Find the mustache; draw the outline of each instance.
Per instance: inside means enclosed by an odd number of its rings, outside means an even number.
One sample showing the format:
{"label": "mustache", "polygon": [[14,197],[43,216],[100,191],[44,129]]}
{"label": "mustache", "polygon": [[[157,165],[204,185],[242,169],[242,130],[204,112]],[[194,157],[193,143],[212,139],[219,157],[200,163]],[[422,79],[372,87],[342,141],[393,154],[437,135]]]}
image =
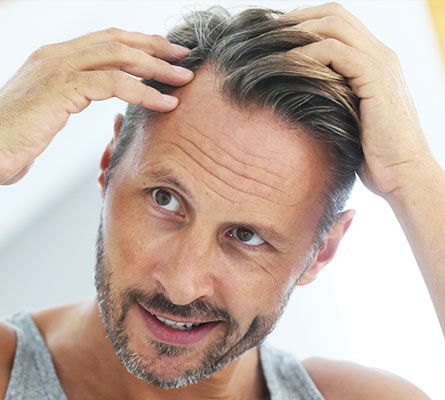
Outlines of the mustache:
{"label": "mustache", "polygon": [[124,297],[123,302],[124,308],[130,308],[131,305],[138,303],[147,309],[154,312],[165,313],[178,317],[187,318],[195,318],[207,320],[222,320],[234,324],[235,321],[228,311],[224,309],[210,305],[205,301],[197,299],[191,303],[184,305],[177,305],[171,302],[164,294],[157,292],[151,294],[147,293],[140,289],[134,288],[125,291],[123,297]]}

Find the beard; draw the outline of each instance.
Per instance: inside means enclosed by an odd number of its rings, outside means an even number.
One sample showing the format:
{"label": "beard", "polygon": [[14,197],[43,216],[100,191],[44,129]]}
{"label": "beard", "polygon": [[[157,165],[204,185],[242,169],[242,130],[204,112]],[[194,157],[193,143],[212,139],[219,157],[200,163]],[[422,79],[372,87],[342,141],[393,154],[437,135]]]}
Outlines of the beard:
{"label": "beard", "polygon": [[[282,314],[294,287],[288,289],[277,309],[271,314],[255,316],[246,331],[242,333],[240,329],[240,325],[230,314],[227,310],[217,307],[198,299],[186,305],[177,305],[171,302],[161,292],[154,292],[148,293],[138,287],[130,288],[117,292],[113,286],[113,273],[106,264],[102,217],[101,216],[96,245],[96,257],[95,280],[100,314],[107,337],[110,341],[119,360],[129,373],[160,389],[174,389],[195,383],[210,376],[238,358],[247,351],[263,342],[266,337],[274,328]],[[136,334],[130,335],[126,326],[127,318],[130,309],[138,304],[147,309],[160,313],[167,313],[173,316],[206,320],[222,320],[226,328],[222,337],[211,344],[200,354],[195,358],[198,362],[191,368],[183,368],[172,377],[155,370],[152,362],[132,348],[129,339]],[[169,344],[144,336],[146,346],[151,348],[156,352],[153,359],[158,361],[163,357],[168,357],[172,360],[191,351],[190,347]]]}

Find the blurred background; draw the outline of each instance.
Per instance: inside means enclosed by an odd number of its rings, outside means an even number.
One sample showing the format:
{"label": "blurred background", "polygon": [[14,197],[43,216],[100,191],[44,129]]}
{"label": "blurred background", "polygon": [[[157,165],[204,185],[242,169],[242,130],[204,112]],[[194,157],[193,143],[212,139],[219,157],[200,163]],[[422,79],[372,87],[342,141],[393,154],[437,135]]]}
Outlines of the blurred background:
{"label": "blurred background", "polygon": [[[296,289],[279,325],[267,340],[277,346],[292,351],[301,358],[313,355],[344,359],[393,372],[413,382],[434,399],[445,399],[445,345],[429,296],[403,233],[387,204],[358,183],[348,206],[357,210],[357,215],[334,260],[314,284]],[[112,136],[114,114],[125,111],[125,104],[117,99],[93,104],[81,114],[72,116],[68,123],[24,179],[11,186],[0,186],[0,319],[22,308],[39,309],[94,296],[93,273],[95,258],[94,247],[101,201],[96,180],[99,162],[103,150]],[[288,11],[303,6],[323,3],[316,1],[200,1],[3,1],[0,6],[0,86],[8,80],[34,49],[42,45],[70,39],[83,34],[113,26],[129,30],[163,34],[180,19],[181,13],[218,4],[237,12],[248,6],[264,6]],[[445,1],[365,1],[356,0],[339,2],[363,21],[376,36],[398,54],[426,135],[435,155],[441,164],[445,165],[443,117],[445,109],[445,71],[441,55],[440,34],[445,35]]]}

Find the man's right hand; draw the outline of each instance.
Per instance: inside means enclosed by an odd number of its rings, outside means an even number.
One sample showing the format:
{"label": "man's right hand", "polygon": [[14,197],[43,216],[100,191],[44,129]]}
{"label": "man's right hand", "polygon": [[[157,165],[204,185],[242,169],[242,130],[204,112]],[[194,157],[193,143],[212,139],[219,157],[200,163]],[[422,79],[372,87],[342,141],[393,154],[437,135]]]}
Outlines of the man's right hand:
{"label": "man's right hand", "polygon": [[189,50],[181,46],[172,44],[163,37],[111,28],[106,30],[93,33],[65,42],[44,46],[35,51],[0,91],[0,184],[14,183],[24,175],[35,158],[44,151],[57,133],[63,128],[71,114],[81,112],[94,100],[101,100],[116,97],[132,104],[140,104],[149,109],[161,112],[172,111],[178,104],[178,98],[162,94],[153,88],[146,86],[133,76],[156,80],[174,86],[182,86],[192,80],[194,74],[186,69],[172,66],[169,62],[176,61],[186,57]]}

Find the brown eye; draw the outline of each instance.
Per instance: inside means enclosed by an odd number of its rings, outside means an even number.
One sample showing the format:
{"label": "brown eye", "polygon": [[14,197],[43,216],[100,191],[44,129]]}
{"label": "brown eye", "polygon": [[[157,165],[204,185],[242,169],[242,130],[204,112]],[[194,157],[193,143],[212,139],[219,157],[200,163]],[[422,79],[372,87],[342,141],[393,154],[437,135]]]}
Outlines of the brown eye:
{"label": "brown eye", "polygon": [[166,190],[161,188],[156,189],[152,190],[151,195],[156,204],[160,207],[166,210],[176,212],[180,210],[181,206],[180,202],[177,197],[170,192]]}
{"label": "brown eye", "polygon": [[262,244],[266,242],[258,235],[258,234],[251,230],[247,228],[243,227],[236,227],[238,228],[233,228],[230,232],[230,234],[242,243],[246,245],[253,246],[257,246]]}

